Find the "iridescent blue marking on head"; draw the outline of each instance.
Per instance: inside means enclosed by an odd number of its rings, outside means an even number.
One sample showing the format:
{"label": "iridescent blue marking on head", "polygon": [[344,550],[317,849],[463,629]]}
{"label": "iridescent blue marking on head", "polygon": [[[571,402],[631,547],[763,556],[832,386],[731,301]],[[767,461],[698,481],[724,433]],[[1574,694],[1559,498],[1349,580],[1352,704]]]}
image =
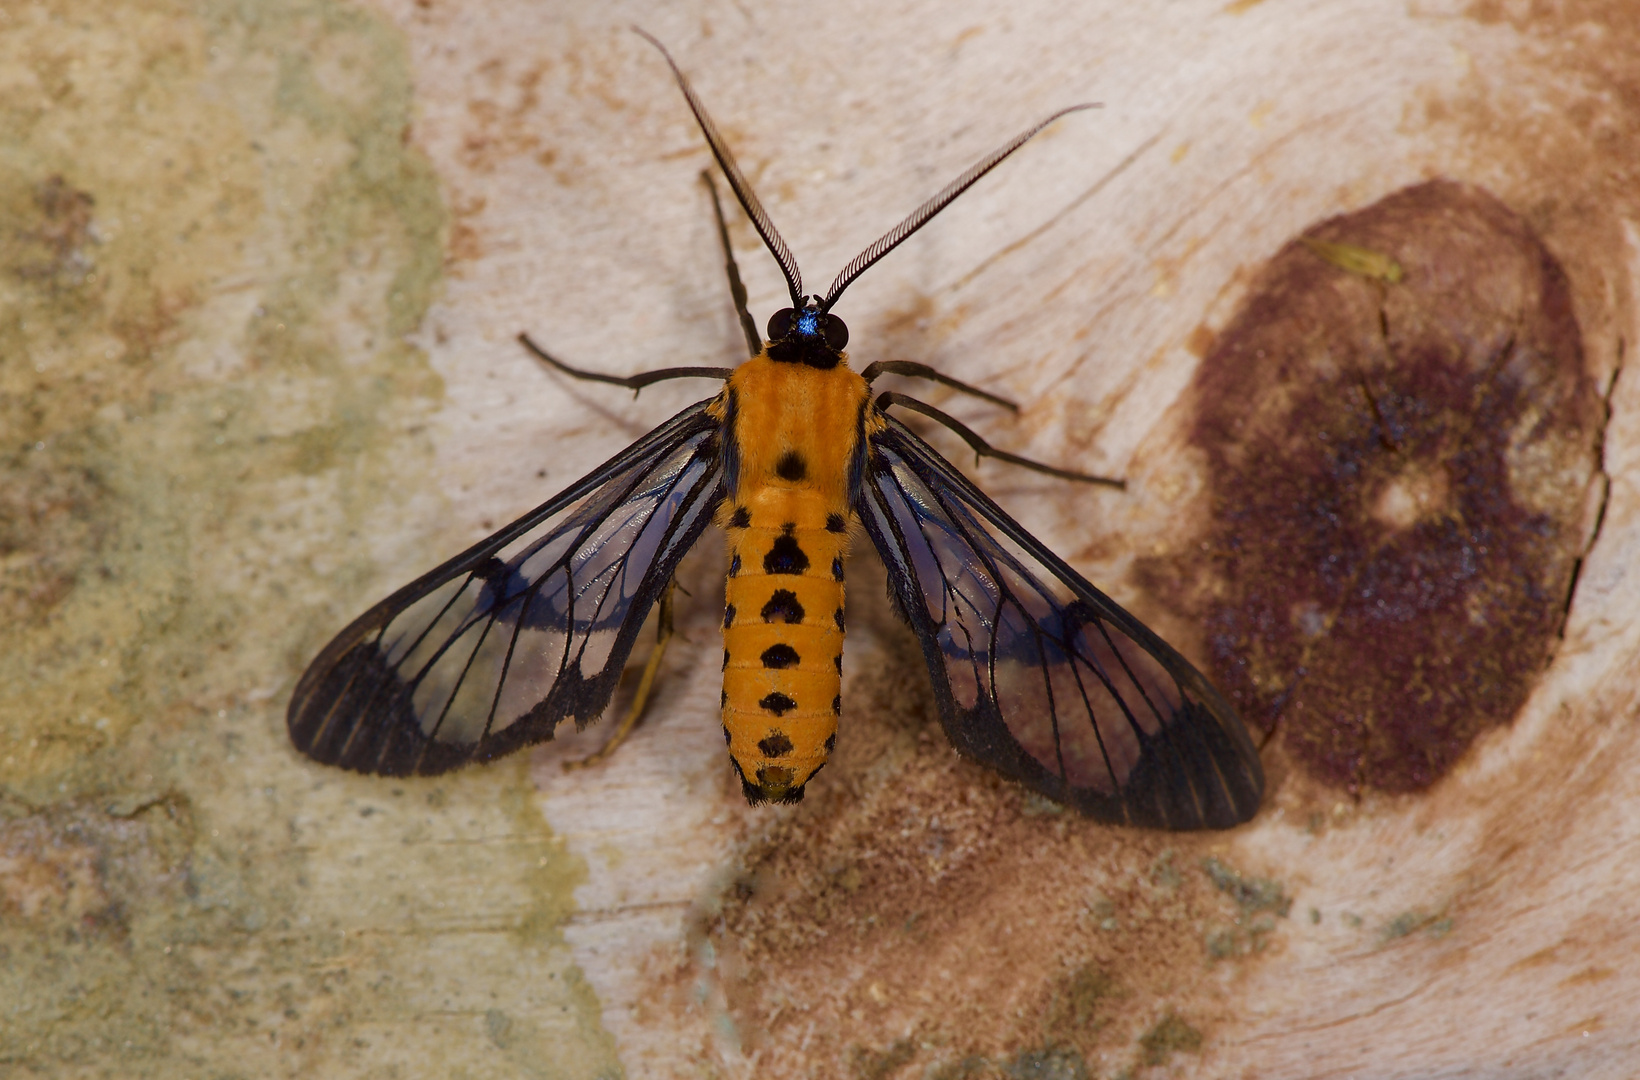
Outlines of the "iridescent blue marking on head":
{"label": "iridescent blue marking on head", "polygon": [[797,313],[795,328],[797,333],[802,336],[809,337],[817,336],[820,332],[819,324],[820,314],[816,309],[806,307]]}

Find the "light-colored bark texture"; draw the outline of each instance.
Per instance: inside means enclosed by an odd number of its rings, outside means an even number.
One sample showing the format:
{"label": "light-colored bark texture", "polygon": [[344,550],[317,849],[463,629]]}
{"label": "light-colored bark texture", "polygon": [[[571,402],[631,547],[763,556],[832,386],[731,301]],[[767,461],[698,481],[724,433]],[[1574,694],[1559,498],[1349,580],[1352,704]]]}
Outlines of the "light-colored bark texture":
{"label": "light-colored bark texture", "polygon": [[[880,1077],[1625,1077],[1640,1058],[1640,752],[1633,720],[1640,708],[1640,383],[1631,371],[1640,190],[1640,8],[1625,0],[1557,4],[1322,2],[767,4],[380,0],[376,3],[46,0],[0,8],[0,780],[0,1065],[19,1076]],[[1557,510],[1518,527],[1569,538],[1576,579],[1509,715],[1478,717],[1468,749],[1411,783],[1321,768],[1279,718],[1264,751],[1270,789],[1258,818],[1229,834],[1173,835],[1098,826],[1001,783],[945,745],[917,645],[884,597],[883,571],[863,541],[850,561],[842,726],[836,758],[797,806],[748,808],[727,763],[718,722],[723,549],[710,534],[679,570],[678,625],[645,722],[606,764],[565,771],[604,739],[604,724],[490,766],[427,781],[357,777],[305,761],[285,740],[284,703],[308,659],[364,607],[562,488],[713,385],[669,382],[633,395],[544,371],[513,339],[525,330],[570,363],[615,374],[743,356],[701,171],[711,160],[662,59],[630,26],[664,40],[713,114],[815,288],[968,163],[1056,107],[1101,103],[1060,121],[852,286],[841,304],[853,361],[916,360],[1021,403],[1017,416],[937,388],[924,394],[1000,447],[1069,468],[1126,478],[1125,492],[1083,487],[974,458],[937,427],[927,436],[1051,547],[1211,673],[1235,639],[1210,617],[1240,594],[1223,452],[1202,434],[1211,374],[1293,238],[1421,182],[1450,179],[1488,193],[1565,285],[1590,398],[1570,463],[1535,459],[1530,400],[1506,444]],[[1443,501],[1461,486],[1407,470],[1368,500],[1389,529],[1464,516]],[[780,275],[738,213],[729,227],[759,322],[784,302]],[[1416,455],[1394,424],[1416,395],[1375,397],[1373,367],[1340,407],[1382,422],[1382,453]],[[1315,272],[1352,275],[1371,310],[1400,311],[1383,265],[1332,247]],[[1296,598],[1292,623],[1322,639],[1343,623]],[[1450,296],[1496,268],[1432,262]],[[1344,424],[1320,408],[1293,413],[1294,442]],[[1515,348],[1527,318],[1502,298],[1497,348]],[[1394,714],[1393,686],[1362,715]]]}

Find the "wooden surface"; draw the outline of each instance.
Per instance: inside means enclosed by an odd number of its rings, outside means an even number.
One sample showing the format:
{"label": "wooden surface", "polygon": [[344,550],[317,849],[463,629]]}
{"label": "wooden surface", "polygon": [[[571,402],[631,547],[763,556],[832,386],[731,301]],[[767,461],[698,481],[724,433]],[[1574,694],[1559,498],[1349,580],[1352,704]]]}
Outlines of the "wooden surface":
{"label": "wooden surface", "polygon": [[[4,360],[7,637],[0,669],[2,1060],[30,1076],[255,1072],[259,1075],[728,1076],[1188,1075],[1193,1076],[1629,1076],[1640,1048],[1635,871],[1640,558],[1640,383],[1619,370],[1633,327],[1640,72],[1635,5],[1265,3],[828,5],[821,11],[740,4],[296,3],[258,7],[60,1],[0,21],[8,310]],[[1249,828],[1210,838],[1126,833],[1066,819],[957,764],[933,735],[921,678],[868,554],[852,560],[843,747],[802,807],[748,810],[732,784],[716,723],[720,548],[709,542],[685,565],[680,629],[647,722],[607,767],[563,773],[602,731],[440,782],[389,783],[317,769],[283,744],[283,699],[311,653],[362,607],[577,477],[703,390],[674,383],[631,396],[542,374],[511,340],[526,329],[571,362],[609,371],[730,362],[740,351],[699,173],[708,158],[659,57],[625,27],[635,21],[667,42],[711,109],[811,280],[819,282],[993,144],[1055,107],[1091,99],[851,288],[843,305],[856,360],[918,359],[1022,402],[1019,419],[931,395],[1007,449],[1130,480],[1127,494],[1090,493],[987,463],[973,473],[1037,534],[1198,658],[1202,633],[1133,582],[1132,562],[1189,536],[1204,497],[1181,396],[1260,265],[1303,228],[1433,176],[1479,183],[1527,219],[1569,274],[1590,374],[1611,399],[1603,453],[1611,490],[1555,656],[1513,722],[1482,737],[1452,774],[1422,795],[1351,797],[1276,768],[1266,809]],[[780,301],[779,278],[742,223],[733,232],[760,322]]]}

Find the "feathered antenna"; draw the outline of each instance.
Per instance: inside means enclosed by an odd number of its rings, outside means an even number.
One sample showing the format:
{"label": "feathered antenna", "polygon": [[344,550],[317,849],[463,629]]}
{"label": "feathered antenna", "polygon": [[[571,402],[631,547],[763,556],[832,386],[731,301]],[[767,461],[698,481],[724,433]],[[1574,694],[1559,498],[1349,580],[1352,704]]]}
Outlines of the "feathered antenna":
{"label": "feathered antenna", "polygon": [[[933,218],[960,195],[1054,121],[1070,113],[1101,107],[1099,103],[1085,103],[1058,110],[984,157],[867,248],[841,271],[823,298],[816,297],[818,313],[828,313],[850,283]],[[780,267],[788,285],[794,310],[806,308],[801,272],[787,244],[776,229],[693,88],[660,40],[635,25],[633,30],[654,46],[667,62],[712,151],[742,207]]]}
{"label": "feathered antenna", "polygon": [[1098,103],[1087,103],[1064,108],[1050,115],[989,154],[920,206],[901,222],[862,252],[840,272],[820,304],[820,311],[828,312],[849,284],[863,272],[908,238],[976,182],[1051,123],[1069,113],[1101,107]]}
{"label": "feathered antenna", "polygon": [[767,214],[691,85],[662,43],[640,27],[633,26],[633,30],[657,48],[668,64],[731,188],[769,250],[780,266],[789,288],[794,308],[803,308],[802,276],[793,255]]}

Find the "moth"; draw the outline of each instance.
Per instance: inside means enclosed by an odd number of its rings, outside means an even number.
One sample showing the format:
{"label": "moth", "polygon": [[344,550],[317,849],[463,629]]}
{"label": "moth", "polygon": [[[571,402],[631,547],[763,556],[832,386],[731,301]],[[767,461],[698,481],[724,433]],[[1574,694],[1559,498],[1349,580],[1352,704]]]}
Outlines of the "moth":
{"label": "moth", "polygon": [[1073,109],[1056,112],[983,158],[846,265],[824,295],[804,295],[800,270],[687,79],[659,42],[660,48],[728,184],[784,275],[791,301],[756,334],[713,190],[732,291],[750,356],[734,368],[670,368],[622,378],[573,369],[522,337],[543,359],[567,373],[635,389],[673,377],[721,379],[720,392],[683,410],[552,499],[384,599],[340,632],[308,666],[288,706],[288,729],[295,746],[317,761],[384,776],[433,775],[549,739],[565,719],[581,727],[604,713],[647,615],[660,603],[661,636],[639,692],[646,694],[670,625],[671,583],[680,561],[711,524],[728,534],[721,721],[730,759],[750,803],[798,801],[835,746],[840,718],[845,559],[852,537],[864,532],[885,563],[893,604],[920,640],[944,730],[955,749],[1045,797],[1107,822],[1178,829],[1233,827],[1256,813],[1265,783],[1258,755],[1233,707],[1181,655],[1056,556],[889,411],[909,408],[951,428],[977,452],[1075,480],[1098,480],[998,451],[945,413],[897,392],[871,393],[883,373],[926,379],[1002,404],[1009,403],[911,361],[878,361],[857,372],[849,366],[848,328],[832,309],[851,282],[1047,125]]}

